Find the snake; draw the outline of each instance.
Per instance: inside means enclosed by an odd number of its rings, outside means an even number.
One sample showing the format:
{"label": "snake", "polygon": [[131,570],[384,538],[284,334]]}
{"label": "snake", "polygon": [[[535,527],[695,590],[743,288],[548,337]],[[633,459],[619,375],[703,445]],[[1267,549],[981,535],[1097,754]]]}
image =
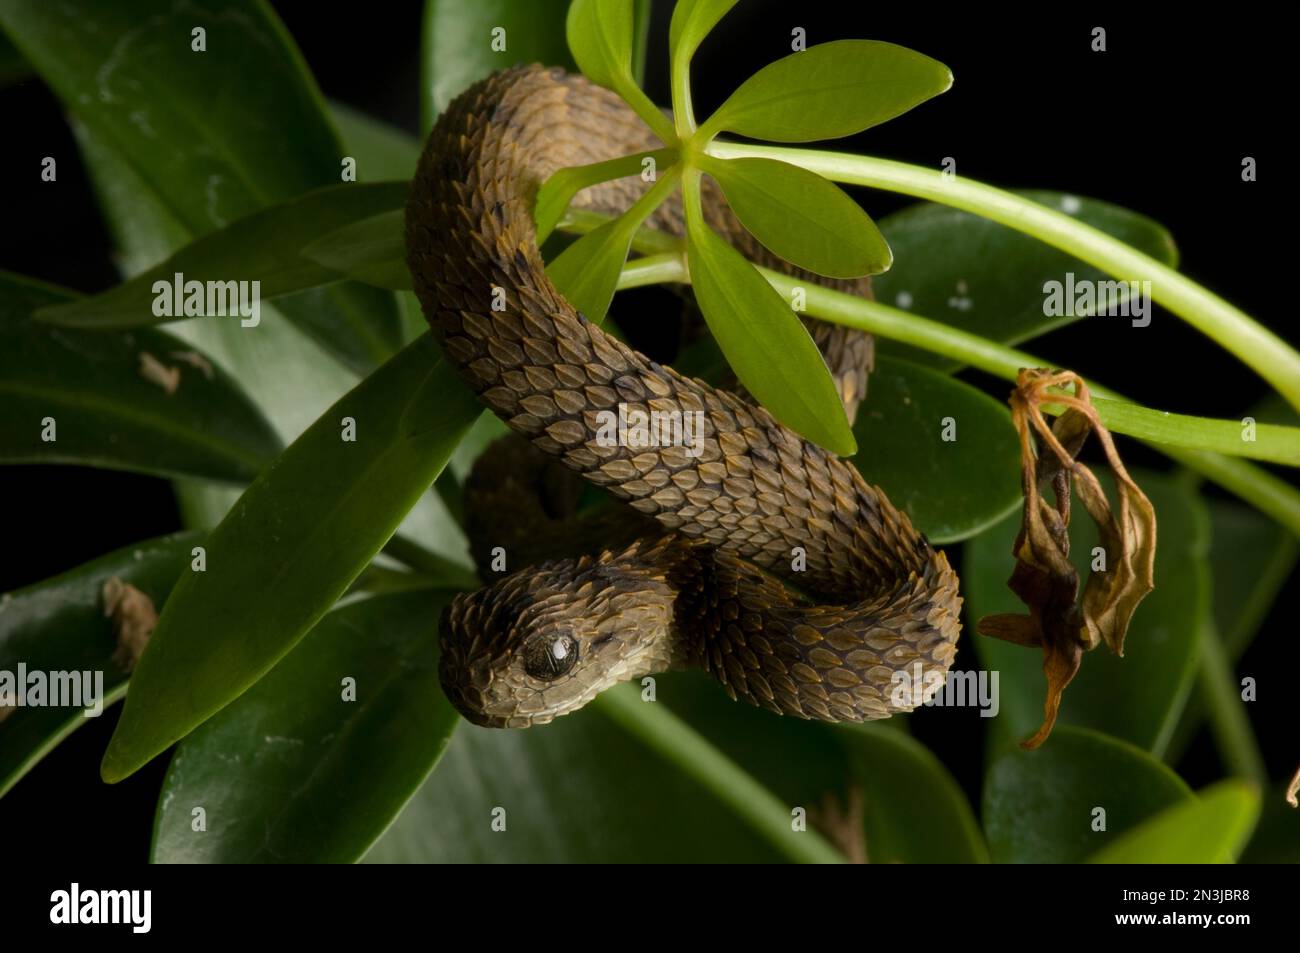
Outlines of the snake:
{"label": "snake", "polygon": [[[663,147],[653,133],[615,93],[562,69],[531,65],[502,70],[466,89],[439,117],[422,150],[405,209],[405,246],[415,292],[445,361],[530,450],[531,458],[488,452],[476,504],[510,561],[548,544],[561,555],[498,573],[484,589],[455,596],[439,621],[439,678],[447,699],[469,722],[489,728],[540,726],[581,708],[611,686],[676,669],[703,669],[733,698],[781,715],[831,722],[871,721],[913,709],[935,692],[952,662],[961,628],[958,578],[945,556],[857,468],[786,427],[741,390],[710,385],[652,360],[581,314],[549,280],[532,213],[539,187],[557,170]],[[633,534],[571,534],[563,521],[524,499],[554,467],[602,489],[635,521]],[[873,342],[864,333],[799,316],[826,361],[850,418],[865,395]],[[701,422],[696,445],[632,446],[602,438],[601,416],[622,406],[629,412],[694,413]],[[704,199],[707,224],[754,263],[869,297],[870,279],[822,279],[780,260],[747,233],[707,178]],[[617,216],[649,187],[639,174],[590,187],[575,195],[572,206]],[[684,225],[680,194],[653,212],[646,224],[681,237]]]}

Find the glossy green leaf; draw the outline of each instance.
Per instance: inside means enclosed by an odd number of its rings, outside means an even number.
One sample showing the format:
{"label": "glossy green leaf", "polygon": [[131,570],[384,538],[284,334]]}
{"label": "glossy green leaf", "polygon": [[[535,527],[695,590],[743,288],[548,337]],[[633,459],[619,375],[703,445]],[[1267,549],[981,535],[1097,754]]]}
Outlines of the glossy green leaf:
{"label": "glossy green leaf", "polygon": [[232,482],[247,482],[282,448],[270,423],[228,375],[183,341],[157,330],[142,330],[125,336],[49,327],[30,320],[31,313],[42,306],[76,299],[74,293],[18,276],[0,272],[0,423],[0,463],[63,463]]}
{"label": "glossy green leaf", "polygon": [[303,256],[335,274],[341,274],[380,287],[395,290],[412,290],[413,282],[405,261],[404,208],[399,208],[355,221],[322,235],[302,249]]}
{"label": "glossy green leaf", "polygon": [[[1058,722],[1099,729],[1163,757],[1190,691],[1197,662],[1200,633],[1210,614],[1209,525],[1202,503],[1182,481],[1144,471],[1133,471],[1133,477],[1155,506],[1158,528],[1154,591],[1144,599],[1132,618],[1121,659],[1102,646],[1085,655],[1080,672],[1064,693]],[[1000,672],[1002,712],[994,728],[1000,743],[1016,742],[1031,734],[1041,722],[1044,687],[1041,652],[975,634],[974,621],[988,614],[1025,611],[1005,585],[1015,563],[1011,553],[1020,518],[1017,513],[967,544],[963,575],[969,631],[983,668]],[[1085,581],[1098,544],[1094,526],[1077,503],[1070,529],[1072,563]]]}
{"label": "glossy green leaf", "polygon": [[[436,621],[450,594],[426,590],[364,599],[328,613],[297,648],[256,685],[182,741],[172,758],[160,797],[151,860],[164,863],[351,862],[359,859],[391,822],[437,761],[459,719],[438,688]],[[191,808],[201,805],[206,812],[207,830],[194,832]]]}
{"label": "glossy green leaf", "polygon": [[[195,240],[158,265],[101,294],[41,310],[38,319],[64,326],[103,329],[128,329],[186,319],[170,307],[167,314],[156,314],[154,305],[161,292],[171,299],[170,290],[155,290],[155,282],[161,281],[170,289],[178,272],[187,281],[225,281],[236,275],[242,280],[259,282],[260,297],[267,299],[339,281],[340,269],[320,264],[306,251],[324,235],[384,213],[400,216],[408,191],[407,183],[385,183],[373,185],[350,184],[327,187],[270,207]],[[211,317],[211,320],[240,322],[240,316]],[[390,342],[375,342],[377,349],[387,348]],[[249,326],[246,333],[255,334],[258,328]]]}
{"label": "glossy green leaf", "polygon": [[[1046,316],[1044,285],[1060,281],[1064,293],[1067,276],[1072,274],[1075,288],[1110,280],[1109,275],[1032,237],[982,217],[942,205],[923,202],[881,219],[879,225],[895,256],[893,268],[873,281],[877,299],[1005,344],[1014,345],[1095,313],[1095,308],[1076,309],[1075,315]],[[1149,218],[1112,204],[1059,192],[1026,190],[1015,193],[1066,213],[1128,244],[1172,268],[1178,265],[1178,252],[1169,232]],[[886,340],[879,341],[880,350],[951,371],[961,366],[959,361]],[[1143,333],[1127,317],[1096,317],[1097,321],[1122,324],[1125,333]]]}
{"label": "glossy green leaf", "polygon": [[729,205],[744,226],[767,248],[787,261],[820,275],[843,279],[887,271],[892,259],[890,249],[869,216],[840,187],[816,174],[784,162],[759,158],[720,160],[704,157],[700,166],[719,183]]}
{"label": "glossy green leaf", "polygon": [[[569,0],[531,0],[523,4],[514,0],[427,0],[422,31],[421,117],[423,129],[431,129],[435,119],[455,97],[472,84],[498,70],[518,64],[538,63],[572,69],[574,65],[563,35],[558,27],[566,15]],[[505,50],[493,49],[493,31],[499,28],[505,31],[496,45],[505,44]]]}
{"label": "glossy green leaf", "polygon": [[534,211],[538,244],[543,246],[562,218],[571,200],[578,192],[595,184],[642,173],[645,159],[652,159],[657,170],[666,170],[677,158],[674,150],[657,150],[630,155],[592,164],[559,169],[548,178],[538,190]]}
{"label": "glossy green leaf", "polygon": [[1233,863],[1241,851],[1256,823],[1260,808],[1258,792],[1241,781],[1224,781],[1202,791],[1190,802],[1174,805],[1110,842],[1088,859],[1090,863],[1121,864],[1190,864]]}
{"label": "glossy green leaf", "polygon": [[1006,407],[975,388],[936,371],[895,359],[878,359],[869,380],[866,398],[859,407],[853,430],[859,449],[853,461],[868,482],[881,487],[890,499],[932,542],[944,544],[970,537],[1020,509],[1019,442]]}
{"label": "glossy green leaf", "polygon": [[[30,671],[102,673],[102,705],[107,708],[126,693],[127,676],[112,658],[116,647],[111,621],[105,617],[101,588],[113,576],[140,589],[160,608],[191,557],[191,549],[203,539],[199,533],[185,533],[146,541],[115,551],[63,574],[0,597],[0,671],[17,674],[19,662]],[[10,789],[56,745],[89,720],[79,708],[20,706],[0,721],[0,797]]]}
{"label": "glossy green leaf", "polygon": [[593,82],[617,92],[667,145],[677,140],[671,122],[637,85],[632,72],[637,18],[633,0],[571,0],[566,21],[566,36],[570,52],[581,71]]}
{"label": "glossy green leaf", "polygon": [[640,702],[637,686],[623,685],[604,693],[597,702],[538,731],[503,731],[462,724],[432,776],[366,858],[376,862],[644,862],[836,860],[837,856],[815,831],[793,832],[788,809],[660,704]]}
{"label": "glossy green leaf", "polygon": [[[256,0],[199,0],[178,8],[159,9],[151,0],[124,0],[111,4],[11,4],[0,7],[0,25],[81,124],[145,182],[170,218],[195,237],[240,219],[264,207],[341,180],[344,153],[326,114],[322,99],[289,36],[268,5]],[[280,309],[351,368],[367,371],[399,347],[402,334],[394,300],[384,292],[350,283],[280,302]],[[205,52],[191,50],[192,29],[205,29]],[[250,280],[236,272],[219,276],[224,280]]]}
{"label": "glossy green leaf", "polygon": [[871,724],[840,729],[851,756],[865,806],[866,855],[870,863],[988,863],[990,854],[966,798],[945,766],[926,747],[903,732]]}
{"label": "glossy green leaf", "polygon": [[781,142],[806,142],[844,137],[882,123],[949,89],[953,76],[945,65],[916,52],[890,43],[865,40],[840,40],[817,45],[775,61],[748,78],[701,128],[706,138],[724,130],[759,139]]}
{"label": "glossy green leaf", "polygon": [[1193,803],[1191,790],[1175,774],[1144,752],[1124,742],[1096,732],[1058,725],[1050,738],[1036,752],[1010,748],[992,763],[985,780],[982,813],[992,859],[999,863],[1072,863],[1084,860],[1162,810],[1175,805]]}
{"label": "glossy green leaf", "polygon": [[[247,690],[298,642],[372,559],[437,476],[481,408],[426,336],[408,347],[335,404],[257,478],[207,541],[207,571],[183,576],[136,671],[134,688],[104,760],[102,774],[111,782],[127,776]],[[343,440],[349,422],[355,426],[355,441]]]}
{"label": "glossy green leaf", "polygon": [[[1207,503],[1210,520],[1211,542],[1209,557],[1212,589],[1214,635],[1220,640],[1229,665],[1233,665],[1252,642],[1285,584],[1292,574],[1300,557],[1300,544],[1293,534],[1253,508],[1223,500],[1211,500]],[[1191,694],[1167,753],[1168,760],[1176,762],[1204,723],[1206,708],[1202,691]],[[1203,672],[1200,677],[1203,684],[1208,674]]]}
{"label": "glossy green leaf", "polygon": [[851,456],[857,448],[829,370],[804,326],[784,301],[741,254],[711,231],[687,201],[688,261],[695,296],[710,329],[739,380],[761,404],[779,420],[823,448],[842,456]]}
{"label": "glossy green leaf", "polygon": [[365,183],[392,182],[407,182],[414,177],[420,152],[420,142],[411,134],[340,102],[330,101],[329,106],[330,116],[342,139],[347,154],[356,159],[358,181]]}

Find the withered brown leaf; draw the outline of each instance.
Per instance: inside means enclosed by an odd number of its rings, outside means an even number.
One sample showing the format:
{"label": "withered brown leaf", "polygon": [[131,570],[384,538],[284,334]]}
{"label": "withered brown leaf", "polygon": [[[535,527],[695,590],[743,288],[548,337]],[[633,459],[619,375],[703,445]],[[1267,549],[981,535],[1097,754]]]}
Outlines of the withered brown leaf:
{"label": "withered brown leaf", "polygon": [[[1012,551],[1017,561],[1008,585],[1029,610],[1028,615],[1000,614],[981,618],[976,626],[981,634],[1028,647],[1042,647],[1047,685],[1043,723],[1034,735],[1020,744],[1035,749],[1049,736],[1057,718],[1062,694],[1079,670],[1083,654],[1103,642],[1122,657],[1125,634],[1137,605],[1154,587],[1156,520],[1153,506],[1125,469],[1111,438],[1091,402],[1087,386],[1079,376],[1070,371],[1023,368],[1009,402],[1021,445],[1023,509],[1022,525]],[[1070,499],[1072,489],[1097,527],[1108,564],[1104,571],[1091,571],[1079,603],[1079,576],[1069,558]],[[1116,503],[1112,506],[1095,474],[1076,459],[1090,433],[1097,437],[1116,481]],[[1050,427],[1043,415],[1044,406],[1066,408]],[[1043,495],[1050,487],[1052,503]]]}

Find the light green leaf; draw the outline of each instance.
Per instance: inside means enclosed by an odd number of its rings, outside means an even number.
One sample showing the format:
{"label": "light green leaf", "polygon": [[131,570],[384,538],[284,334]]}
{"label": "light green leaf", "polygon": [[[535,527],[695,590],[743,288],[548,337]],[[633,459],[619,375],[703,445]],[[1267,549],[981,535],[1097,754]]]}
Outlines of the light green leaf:
{"label": "light green leaf", "polygon": [[[373,558],[437,476],[481,408],[426,336],[409,346],[333,406],[258,477],[207,540],[207,571],[188,573],[180,580],[135,674],[135,685],[104,759],[102,775],[111,782],[127,776],[247,690],[298,642]],[[355,441],[341,439],[350,421],[355,427]]]}
{"label": "light green leaf", "polygon": [[[33,672],[102,672],[103,706],[107,707],[124,697],[128,677],[112,657],[117,647],[111,620],[104,615],[103,584],[113,576],[141,590],[160,608],[191,557],[191,549],[203,540],[200,533],[185,533],[146,541],[113,552],[63,574],[0,597],[0,671],[16,673],[20,662]],[[20,706],[0,721],[0,798],[69,734],[89,722],[81,708]]]}
{"label": "light green leaf", "polygon": [[[429,773],[460,719],[441,694],[437,671],[437,619],[450,594],[429,590],[363,599],[326,614],[304,641],[255,686],[183,740],[173,755],[159,800],[151,859],[154,863],[351,862],[359,859],[384,830]],[[196,834],[192,828],[191,805],[204,805],[209,827]]]}
{"label": "light green leaf", "polygon": [[564,168],[553,173],[539,189],[534,208],[538,245],[544,244],[560,221],[574,195],[581,190],[599,183],[642,173],[644,160],[648,158],[654,161],[656,169],[666,169],[677,159],[675,150],[657,150],[650,152],[634,154],[588,165]]}
{"label": "light green leaf", "polygon": [[818,45],[789,55],[761,69],[744,82],[702,127],[700,136],[709,138],[724,130],[759,139],[781,142],[806,142],[844,137],[882,123],[947,90],[952,85],[952,73],[941,63],[906,48],[889,43],[864,40],[840,40]]}
{"label": "light green leaf", "polygon": [[787,163],[759,158],[719,160],[704,156],[700,166],[718,181],[729,205],[746,229],[771,251],[791,263],[826,277],[850,278],[887,271],[892,261],[890,249],[869,216],[841,188],[816,174]]}
{"label": "light green leaf", "polygon": [[566,36],[573,59],[584,74],[593,82],[617,92],[662,140],[667,146],[676,143],[676,137],[672,124],[637,85],[632,73],[636,17],[632,0],[572,0],[566,20]]}
{"label": "light green leaf", "polygon": [[778,294],[740,253],[710,230],[687,194],[688,261],[694,292],[709,327],[739,380],[773,416],[811,441],[836,454],[851,457],[857,447],[833,381],[821,355],[804,326]]}
{"label": "light green leaf", "polygon": [[1260,806],[1257,790],[1242,782],[1229,779],[1200,792],[1192,801],[1174,805],[1111,841],[1087,859],[1091,863],[1114,864],[1189,864],[1232,863],[1242,850],[1258,818]]}
{"label": "light green leaf", "polygon": [[[1155,589],[1134,612],[1121,659],[1102,646],[1085,656],[1079,673],[1064,693],[1058,723],[1080,725],[1102,730],[1163,757],[1190,691],[1197,662],[1200,634],[1210,612],[1209,527],[1203,504],[1185,484],[1170,477],[1143,471],[1130,471],[1155,508],[1158,524],[1158,542],[1154,572]],[[975,634],[974,621],[988,614],[1025,611],[1005,585],[1014,565],[1012,547],[1020,520],[1016,514],[968,543],[963,563],[968,630],[983,667],[1000,673],[1001,714],[993,729],[1000,745],[1026,738],[1041,723],[1044,688],[1042,652]],[[1098,543],[1094,525],[1077,506],[1070,526],[1071,560],[1085,581]],[[1112,482],[1099,474],[1105,487],[1111,492]]]}
{"label": "light green leaf", "polygon": [[[944,544],[968,538],[1018,510],[1021,502],[1019,442],[1006,407],[975,388],[950,376],[897,359],[879,359],[869,380],[867,396],[858,409],[853,431],[859,450],[853,461],[868,482],[880,486],[891,500],[933,543]],[[1009,550],[1006,560],[995,560],[1000,581],[1010,570]]]}
{"label": "light green leaf", "polygon": [[[881,219],[879,226],[894,253],[894,267],[873,281],[877,299],[1011,346],[1096,313],[1095,307],[1072,308],[1075,314],[1045,315],[1046,284],[1060,282],[1062,292],[1070,279],[1077,289],[1111,280],[1107,274],[1035,238],[985,218],[947,206],[923,202]],[[1024,190],[1015,194],[1067,213],[1174,268],[1179,256],[1172,237],[1160,224],[1144,216],[1109,203],[1058,192]],[[918,363],[953,371],[963,366],[960,361],[884,339],[878,341],[881,352],[899,355]],[[1127,317],[1095,317],[1128,333],[1143,333]]]}
{"label": "light green leaf", "polygon": [[618,284],[620,274],[627,259],[634,234],[651,212],[661,204],[675,188],[680,177],[680,167],[674,166],[663,172],[652,187],[625,213],[580,238],[547,265],[547,275],[572,305],[594,323],[603,322]]}
{"label": "light green leaf", "polygon": [[282,446],[270,423],[230,377],[186,343],[160,331],[142,330],[130,335],[113,335],[50,327],[30,320],[31,312],[46,305],[74,300],[74,293],[0,271],[0,401],[5,409],[0,418],[0,463],[62,463],[240,483],[251,480]]}
{"label": "light green leaf", "polygon": [[1191,790],[1175,774],[1139,749],[1100,733],[1058,725],[1050,738],[1036,752],[1010,748],[994,761],[986,775],[982,813],[992,859],[998,863],[1074,863],[1084,860],[1158,812],[1175,805],[1193,803]]}

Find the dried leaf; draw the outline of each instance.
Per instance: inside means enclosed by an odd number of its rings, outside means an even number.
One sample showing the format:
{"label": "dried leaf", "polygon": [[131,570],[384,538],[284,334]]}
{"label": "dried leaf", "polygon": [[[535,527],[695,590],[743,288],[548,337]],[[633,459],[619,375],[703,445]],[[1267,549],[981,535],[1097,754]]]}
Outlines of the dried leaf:
{"label": "dried leaf", "polygon": [[[1033,749],[1047,739],[1055,723],[1063,692],[1080,668],[1083,653],[1103,643],[1122,656],[1125,634],[1137,605],[1152,589],[1157,526],[1153,507],[1125,469],[1110,436],[1091,403],[1086,384],[1072,372],[1022,368],[1010,400],[1014,424],[1021,438],[1023,522],[1012,552],[1017,564],[1007,585],[1028,608],[1029,615],[1001,614],[980,619],[976,628],[983,634],[1019,645],[1043,648],[1047,689],[1042,726],[1022,746]],[[1077,493],[1089,517],[1096,523],[1108,562],[1104,571],[1090,573],[1079,606],[1079,577],[1069,558],[1070,491]],[[1113,507],[1095,474],[1076,459],[1090,433],[1097,436],[1116,481],[1116,503]],[[1043,416],[1043,406],[1067,407],[1050,427]],[[1050,503],[1042,495],[1050,487],[1054,502]]]}

